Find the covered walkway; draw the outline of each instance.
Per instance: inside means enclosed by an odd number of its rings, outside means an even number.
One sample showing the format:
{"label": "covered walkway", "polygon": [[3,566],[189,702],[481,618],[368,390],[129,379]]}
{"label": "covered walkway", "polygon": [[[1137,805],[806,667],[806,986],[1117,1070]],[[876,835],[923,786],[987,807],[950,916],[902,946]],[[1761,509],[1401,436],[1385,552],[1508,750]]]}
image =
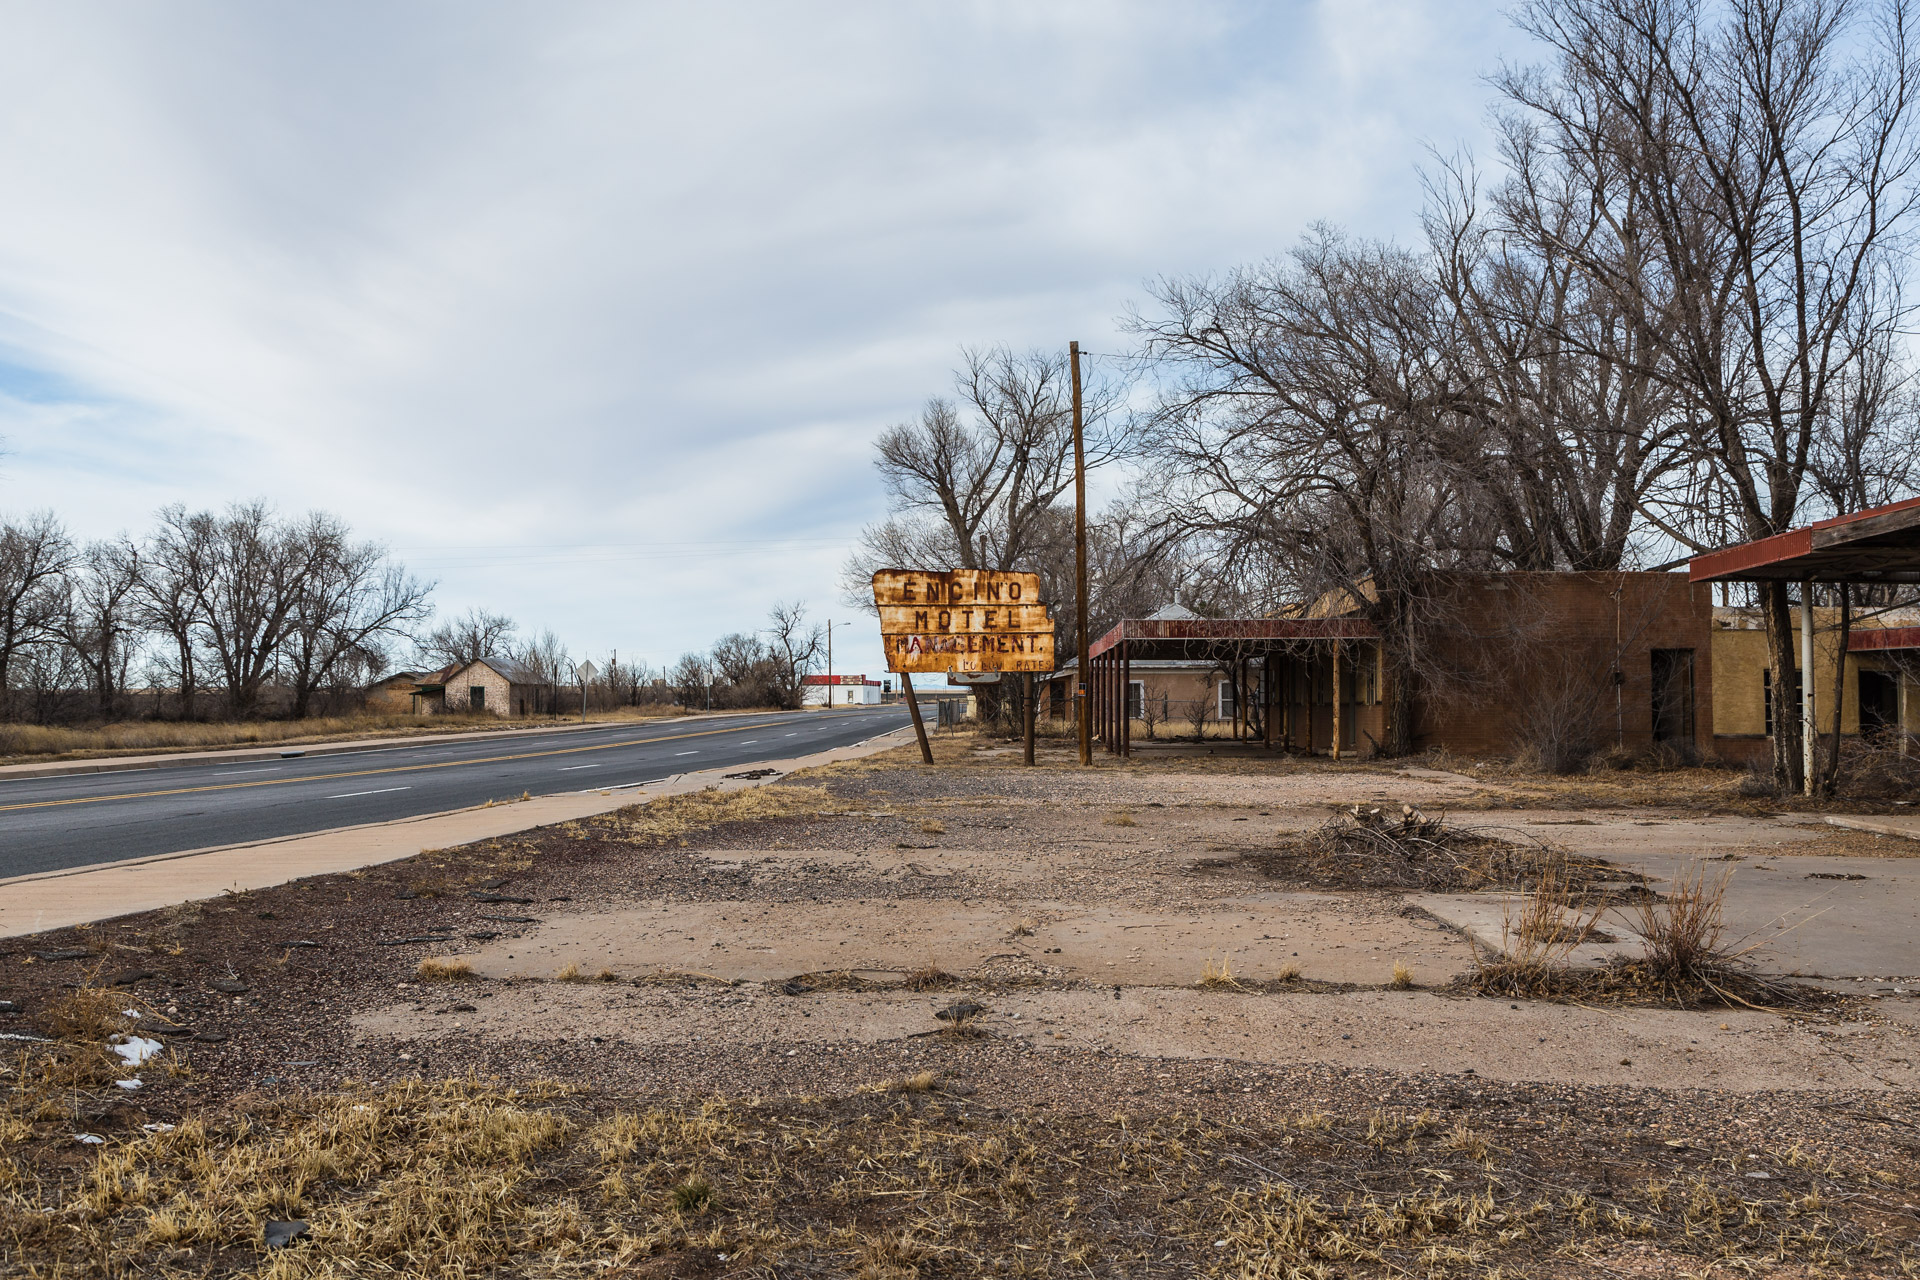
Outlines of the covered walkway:
{"label": "covered walkway", "polygon": [[1088,684],[1095,736],[1112,755],[1132,754],[1132,721],[1138,717],[1140,694],[1131,670],[1134,661],[1202,661],[1232,681],[1234,736],[1260,740],[1272,748],[1303,752],[1354,753],[1363,734],[1377,741],[1382,737],[1378,636],[1370,624],[1358,617],[1225,619],[1157,618],[1123,620],[1091,645]]}

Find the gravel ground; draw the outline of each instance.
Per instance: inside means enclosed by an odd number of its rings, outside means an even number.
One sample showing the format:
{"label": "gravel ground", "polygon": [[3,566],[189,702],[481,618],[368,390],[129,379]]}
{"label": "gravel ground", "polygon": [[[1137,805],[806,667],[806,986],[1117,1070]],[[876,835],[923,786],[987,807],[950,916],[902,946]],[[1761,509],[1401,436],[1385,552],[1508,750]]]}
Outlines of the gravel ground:
{"label": "gravel ground", "polygon": [[[1222,912],[1273,886],[1192,868],[1205,857],[1260,847],[1319,821],[1334,804],[1385,801],[1441,806],[1476,794],[1458,775],[1373,768],[1342,774],[1284,763],[1209,775],[1187,764],[1094,770],[905,765],[885,757],[798,780],[825,788],[782,800],[774,787],[745,821],[662,823],[628,811],[392,864],[7,943],[0,953],[0,1034],[52,1035],[51,1012],[78,986],[110,984],[177,1058],[174,1074],[148,1066],[139,1091],[81,1090],[65,1117],[24,1130],[43,1178],[75,1177],[88,1157],[71,1132],[137,1138],[141,1126],[223,1114],[267,1099],[471,1075],[556,1080],[583,1087],[596,1105],[697,1105],[704,1098],[833,1099],[912,1074],[931,1071],[981,1124],[1024,1115],[1187,1117],[1254,1132],[1318,1110],[1364,1126],[1370,1113],[1431,1111],[1483,1134],[1540,1182],[1564,1192],[1698,1178],[1800,1198],[1818,1189],[1845,1227],[1885,1246],[1884,1258],[1848,1255],[1851,1274],[1902,1274],[1920,1230],[1920,1096],[1843,1074],[1850,1035],[1914,1036],[1913,1024],[1850,1001],[1800,1024],[1749,1011],[1659,1014],[1702,1029],[1805,1042],[1768,1075],[1745,1072],[1730,1090],[1679,1055],[1657,1068],[1586,1061],[1513,1038],[1502,1056],[1465,1067],[1416,1034],[1395,1045],[1389,1019],[1368,1024],[1361,1001],[1381,1005],[1390,983],[1321,982],[1218,996],[1287,1015],[1234,1024],[1233,1037],[1268,1039],[1233,1053],[1225,1031],[1185,1044],[1119,1034],[1157,998],[1188,1016],[1212,997],[1185,983],[1109,989],[1081,973],[1049,972],[1044,953],[1025,969],[933,975],[909,1002],[895,974],[861,977],[809,968],[793,996],[770,977],[753,985],[630,971],[607,983],[418,980],[423,957],[483,955],[564,922],[648,904],[740,904],[880,914],[889,902],[959,910],[984,901],[1056,911]],[[1505,1274],[1658,1274],[1678,1256],[1708,1263],[1686,1239],[1620,1242],[1576,1265],[1521,1259]],[[1656,1016],[1413,995],[1452,1016],[1509,1015],[1537,1024],[1616,1023],[1640,1035]],[[902,1011],[886,1035],[827,1034],[798,1020],[809,1011],[840,1029],[857,999]],[[1326,895],[1328,919],[1402,921],[1393,895]],[[1739,1264],[1787,1276],[1819,1262],[1797,1247],[1770,1259],[1747,1249]],[[961,998],[990,1009],[957,1031],[925,1015]],[[1364,1029],[1365,1061],[1331,1029],[1344,1016]],[[1329,1192],[1365,1172],[1360,1155],[1348,1174],[1326,1173]],[[1293,1014],[1317,1025],[1282,1044]],[[693,1268],[630,1274],[719,1274]]]}

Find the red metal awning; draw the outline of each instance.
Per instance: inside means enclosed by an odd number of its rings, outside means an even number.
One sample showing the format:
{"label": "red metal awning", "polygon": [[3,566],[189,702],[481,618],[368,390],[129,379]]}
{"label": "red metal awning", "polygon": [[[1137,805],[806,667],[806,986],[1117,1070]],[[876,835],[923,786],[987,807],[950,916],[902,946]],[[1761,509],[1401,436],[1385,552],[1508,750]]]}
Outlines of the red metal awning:
{"label": "red metal awning", "polygon": [[1693,582],[1779,580],[1829,582],[1920,582],[1920,497],[1815,523],[1802,528],[1696,556],[1689,563],[1689,577]]}
{"label": "red metal awning", "polygon": [[1125,619],[1089,646],[1089,657],[1097,656],[1124,641],[1148,651],[1133,650],[1134,658],[1202,655],[1215,645],[1269,642],[1277,646],[1290,642],[1376,639],[1378,633],[1364,618],[1338,618],[1170,619]]}
{"label": "red metal awning", "polygon": [[1848,651],[1853,652],[1864,652],[1892,650],[1920,649],[1920,627],[1851,629],[1848,636]]}

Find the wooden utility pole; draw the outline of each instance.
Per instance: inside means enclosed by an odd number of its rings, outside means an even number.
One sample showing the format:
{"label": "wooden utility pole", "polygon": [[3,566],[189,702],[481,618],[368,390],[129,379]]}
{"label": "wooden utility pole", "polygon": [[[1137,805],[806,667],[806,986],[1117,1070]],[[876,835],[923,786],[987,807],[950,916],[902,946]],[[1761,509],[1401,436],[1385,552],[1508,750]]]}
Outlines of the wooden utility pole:
{"label": "wooden utility pole", "polygon": [[832,635],[833,622],[830,618],[826,623],[826,664],[825,703],[826,709],[831,710],[833,705],[832,694],[833,690]]}
{"label": "wooden utility pole", "polygon": [[1036,688],[1034,676],[1030,671],[1025,678],[1024,764],[1028,766],[1035,765],[1036,705]]}
{"label": "wooden utility pole", "polygon": [[910,674],[903,671],[901,677],[902,687],[919,744],[924,764],[930,765],[934,763],[927,735],[911,682]]}
{"label": "wooden utility pole", "polygon": [[1077,632],[1078,645],[1076,691],[1080,762],[1084,766],[1092,765],[1090,709],[1088,684],[1090,659],[1089,610],[1086,534],[1086,495],[1084,463],[1082,385],[1078,341],[1070,343],[1073,436],[1075,473],[1075,533]]}

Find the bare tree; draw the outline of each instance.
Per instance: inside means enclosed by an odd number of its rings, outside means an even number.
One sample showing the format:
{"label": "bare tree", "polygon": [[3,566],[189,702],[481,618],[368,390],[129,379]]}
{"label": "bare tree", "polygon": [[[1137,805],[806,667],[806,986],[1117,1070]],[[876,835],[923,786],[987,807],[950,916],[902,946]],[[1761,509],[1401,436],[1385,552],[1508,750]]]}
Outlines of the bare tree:
{"label": "bare tree", "polygon": [[805,680],[818,664],[825,647],[825,633],[819,625],[807,623],[804,602],[789,605],[776,603],[769,615],[770,626],[765,629],[771,676],[769,683],[775,706],[789,710],[801,707]]}
{"label": "bare tree", "polygon": [[0,521],[0,716],[12,715],[8,694],[14,688],[15,662],[27,651],[59,640],[67,603],[64,576],[75,562],[75,550],[64,528],[51,512],[38,512],[16,521]]}
{"label": "bare tree", "polygon": [[426,660],[444,666],[461,665],[505,655],[512,650],[516,625],[511,618],[476,608],[469,608],[465,613],[442,624],[417,641],[419,651]]}
{"label": "bare tree", "polygon": [[689,710],[700,710],[706,708],[711,682],[707,660],[700,654],[688,652],[679,658],[667,678],[680,705]]}
{"label": "bare tree", "polygon": [[[1817,434],[1839,378],[1862,358],[1859,317],[1897,310],[1893,278],[1912,201],[1916,149],[1910,121],[1916,81],[1905,1],[1781,0],[1533,0],[1517,10],[1517,24],[1556,51],[1553,71],[1508,69],[1495,81],[1512,107],[1506,130],[1516,174],[1502,209],[1517,234],[1559,245],[1595,289],[1610,295],[1623,315],[1662,318],[1642,330],[1651,342],[1638,370],[1663,380],[1682,397],[1691,444],[1734,505],[1742,537],[1762,537],[1792,527],[1802,505]],[[1787,584],[1767,583],[1760,592],[1776,688],[1794,665]],[[1565,187],[1578,191],[1609,234],[1582,241],[1559,241],[1558,218],[1533,193]],[[1801,772],[1797,721],[1781,716],[1774,735],[1776,784],[1795,785]],[[1695,550],[1704,542],[1683,519],[1660,521],[1665,532]]]}
{"label": "bare tree", "polygon": [[354,542],[345,526],[335,518],[318,512],[284,535],[297,544],[302,565],[294,623],[286,643],[286,664],[295,719],[308,716],[314,691],[338,678],[347,664],[363,667],[382,665],[379,644],[402,637],[408,625],[424,618],[430,610],[428,600],[434,584],[411,577],[401,565],[387,561],[386,548],[371,542]]}
{"label": "bare tree", "polygon": [[137,546],[124,538],[88,544],[67,578],[67,601],[63,612],[62,639],[85,674],[97,714],[104,719],[114,717],[119,711],[128,671],[143,632],[138,603],[143,567]]}
{"label": "bare tree", "polygon": [[143,628],[165,636],[172,646],[172,657],[160,664],[179,690],[179,715],[188,720],[195,718],[200,666],[198,623],[201,588],[210,575],[213,558],[213,518],[207,513],[189,514],[184,507],[175,505],[158,512],[159,527],[145,540],[135,598],[136,618]]}

